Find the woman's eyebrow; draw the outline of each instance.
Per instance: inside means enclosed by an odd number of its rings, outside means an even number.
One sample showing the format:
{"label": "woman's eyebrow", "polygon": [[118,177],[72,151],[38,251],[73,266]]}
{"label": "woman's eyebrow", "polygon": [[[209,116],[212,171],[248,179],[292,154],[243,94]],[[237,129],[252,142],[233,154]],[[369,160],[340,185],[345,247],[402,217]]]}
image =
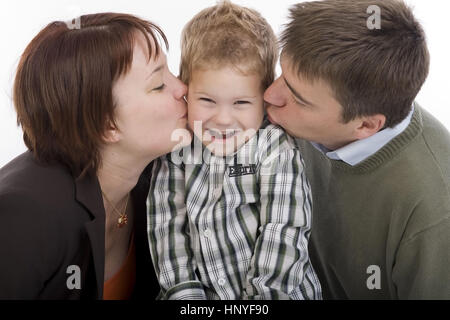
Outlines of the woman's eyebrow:
{"label": "woman's eyebrow", "polygon": [[164,65],[160,65],[154,69],[146,78],[145,80],[146,80],[151,77],[154,73],[156,73],[160,71],[164,68]]}

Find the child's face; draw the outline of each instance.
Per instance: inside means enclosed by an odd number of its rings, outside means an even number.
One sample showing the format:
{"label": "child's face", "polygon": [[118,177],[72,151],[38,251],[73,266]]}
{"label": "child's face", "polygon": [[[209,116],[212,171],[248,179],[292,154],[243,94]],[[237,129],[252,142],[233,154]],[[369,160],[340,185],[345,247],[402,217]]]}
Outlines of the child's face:
{"label": "child's face", "polygon": [[187,101],[188,101],[188,125],[202,142],[206,146],[216,155],[226,155],[234,152],[256,133],[263,121],[264,111],[263,91],[261,87],[261,77],[255,74],[245,75],[230,67],[224,67],[219,69],[203,70],[194,70],[189,85]]}

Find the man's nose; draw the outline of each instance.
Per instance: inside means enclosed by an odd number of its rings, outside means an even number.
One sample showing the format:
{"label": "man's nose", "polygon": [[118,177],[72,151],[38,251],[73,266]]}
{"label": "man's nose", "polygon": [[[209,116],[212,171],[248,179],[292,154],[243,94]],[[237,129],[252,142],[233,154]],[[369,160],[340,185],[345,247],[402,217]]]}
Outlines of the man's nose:
{"label": "man's nose", "polygon": [[281,77],[279,77],[267,88],[264,94],[264,101],[269,105],[271,105],[277,107],[284,107],[286,104],[286,99],[284,95],[284,87],[283,89],[284,84],[282,81]]}

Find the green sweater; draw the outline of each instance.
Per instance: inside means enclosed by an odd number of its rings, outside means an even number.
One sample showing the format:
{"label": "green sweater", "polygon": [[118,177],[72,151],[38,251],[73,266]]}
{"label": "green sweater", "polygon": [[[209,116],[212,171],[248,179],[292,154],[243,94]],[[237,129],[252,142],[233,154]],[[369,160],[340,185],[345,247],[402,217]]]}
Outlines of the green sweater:
{"label": "green sweater", "polygon": [[450,134],[440,123],[416,103],[415,110],[410,124],[405,130],[372,156],[353,167],[341,161],[328,158],[306,141],[298,140],[306,164],[307,174],[312,187],[313,199],[313,217],[310,250],[312,262],[321,282],[324,298],[335,299],[450,299]]}

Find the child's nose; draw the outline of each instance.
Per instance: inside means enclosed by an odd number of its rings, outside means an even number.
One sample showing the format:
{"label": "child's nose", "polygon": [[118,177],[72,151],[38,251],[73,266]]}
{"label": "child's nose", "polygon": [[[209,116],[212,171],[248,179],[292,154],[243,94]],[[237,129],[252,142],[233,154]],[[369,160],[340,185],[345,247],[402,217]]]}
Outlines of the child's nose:
{"label": "child's nose", "polygon": [[231,108],[228,106],[220,106],[215,118],[215,123],[220,126],[222,127],[217,129],[225,129],[233,123],[234,119]]}

